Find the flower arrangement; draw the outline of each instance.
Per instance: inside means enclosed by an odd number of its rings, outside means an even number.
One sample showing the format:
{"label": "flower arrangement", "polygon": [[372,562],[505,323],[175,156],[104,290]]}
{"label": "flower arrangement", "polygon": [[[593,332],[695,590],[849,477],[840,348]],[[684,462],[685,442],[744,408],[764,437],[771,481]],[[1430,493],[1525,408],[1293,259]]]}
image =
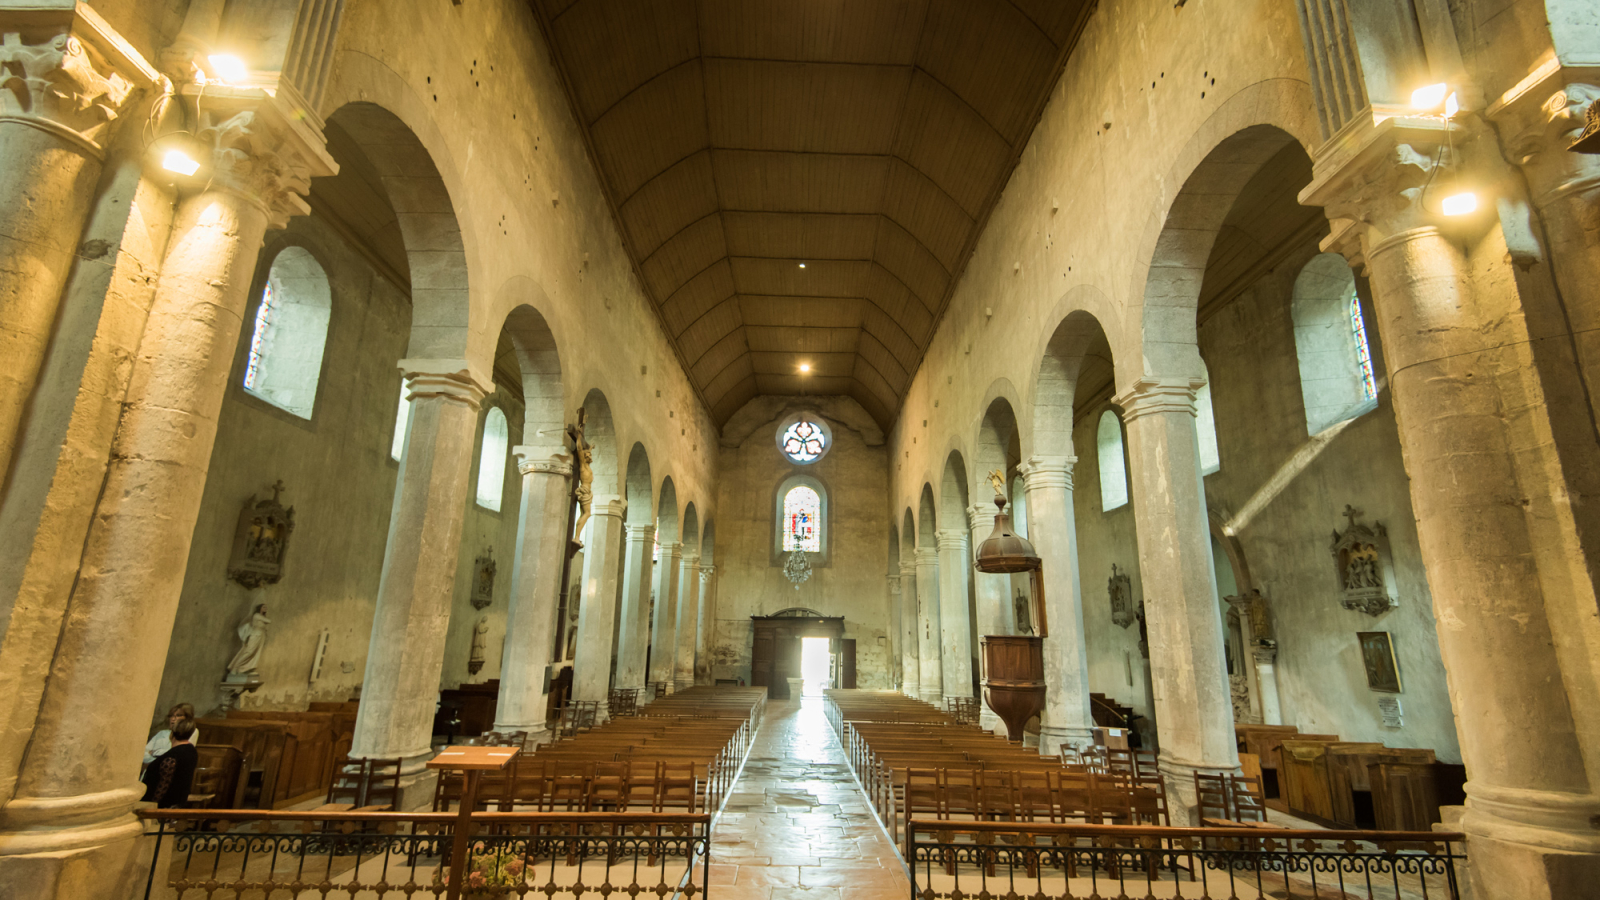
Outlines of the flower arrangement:
{"label": "flower arrangement", "polygon": [[[464,881],[464,888],[467,894],[504,894],[496,889],[518,886],[523,883],[523,877],[526,870],[526,862],[520,853],[509,850],[498,850],[474,848],[469,854]],[[446,869],[440,869],[443,883],[448,886],[450,882],[450,872]]]}

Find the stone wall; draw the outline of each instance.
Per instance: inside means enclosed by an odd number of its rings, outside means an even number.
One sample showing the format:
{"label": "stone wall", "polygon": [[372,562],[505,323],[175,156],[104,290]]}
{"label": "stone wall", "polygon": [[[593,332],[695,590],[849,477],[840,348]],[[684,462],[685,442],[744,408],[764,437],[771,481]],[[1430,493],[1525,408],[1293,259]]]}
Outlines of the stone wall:
{"label": "stone wall", "polygon": [[[882,433],[862,407],[848,398],[761,397],[751,401],[726,423],[720,449],[717,548],[717,627],[713,650],[713,678],[750,680],[751,616],[769,615],[795,606],[845,618],[845,637],[856,641],[858,688],[886,688],[891,685],[888,654],[890,624],[887,582],[890,521],[883,502],[887,488],[887,462]],[[830,558],[797,588],[784,575],[781,558],[774,559],[775,501],[780,484],[795,473],[812,477],[827,489],[824,537]],[[794,465],[778,451],[775,431],[786,416],[803,411],[818,415],[832,430],[833,446],[821,460],[807,466]]]}
{"label": "stone wall", "polygon": [[[401,378],[395,363],[404,355],[411,314],[408,295],[383,277],[318,218],[300,217],[268,241],[260,260],[223,407],[157,707],[157,713],[185,700],[204,713],[218,703],[216,686],[239,643],[233,631],[256,603],[266,603],[272,624],[259,672],[264,686],[242,701],[247,708],[303,709],[308,700],[344,700],[362,680],[398,465],[389,457]],[[327,274],[332,292],[332,310],[314,411],[309,422],[247,393],[242,386],[250,339],[250,323],[268,267],[279,249],[292,244],[310,249]],[[282,581],[250,591],[227,577],[228,560],[241,507],[253,495],[268,495],[279,478],[287,486],[281,500],[296,511]],[[308,682],[319,631],[326,626],[331,632],[320,680]]]}

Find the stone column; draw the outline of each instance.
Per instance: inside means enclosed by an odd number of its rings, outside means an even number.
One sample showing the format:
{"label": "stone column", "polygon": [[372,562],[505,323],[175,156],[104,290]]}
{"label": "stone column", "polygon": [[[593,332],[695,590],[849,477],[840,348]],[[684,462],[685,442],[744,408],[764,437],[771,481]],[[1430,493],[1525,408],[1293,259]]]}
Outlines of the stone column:
{"label": "stone column", "polygon": [[621,553],[623,519],[626,503],[622,498],[596,496],[591,505],[592,516],[586,530],[577,643],[573,666],[573,699],[580,701],[599,701],[604,719],[611,677],[611,655],[619,595],[619,557]]}
{"label": "stone column", "polygon": [[652,613],[653,625],[650,642],[649,681],[665,683],[670,691],[673,682],[676,657],[675,637],[677,628],[679,578],[678,573],[682,550],[681,542],[661,542],[659,556],[655,568],[655,601]]}
{"label": "stone column", "polygon": [[900,663],[902,670],[902,681],[901,690],[907,697],[920,698],[920,621],[917,588],[916,567],[914,561],[902,560],[900,564],[899,585],[902,612],[901,621],[901,650]]}
{"label": "stone column", "polygon": [[[1160,767],[1166,779],[1173,824],[1198,824],[1193,773],[1235,771],[1238,766],[1230,687],[1227,677],[1219,600],[1216,593],[1198,454],[1195,393],[1204,380],[1197,378],[1142,378],[1114,400],[1124,411],[1152,669],[1155,711],[1160,722]],[[1030,483],[1030,503],[1040,536],[1057,517],[1045,516],[1048,492],[1035,501]],[[1063,520],[1072,508],[1063,505]]]}
{"label": "stone column", "polygon": [[900,689],[903,676],[902,667],[902,644],[904,631],[900,575],[886,575],[886,587],[889,601],[890,619],[887,665],[886,673],[891,688]]}
{"label": "stone column", "polygon": [[465,362],[402,360],[411,407],[394,498],[351,756],[378,759],[403,758],[403,776],[416,782],[431,752],[432,725],[453,598],[459,543],[465,513],[480,401],[492,388],[492,382]]}
{"label": "stone column", "polygon": [[616,689],[640,689],[640,700],[644,698],[646,675],[645,669],[650,625],[650,595],[655,527],[653,523],[625,526],[626,547],[622,583],[621,616],[618,626],[618,654],[615,684]]}
{"label": "stone column", "polygon": [[914,552],[915,566],[916,596],[919,602],[917,620],[919,669],[918,698],[942,708],[944,695],[942,673],[940,595],[938,551],[931,547],[917,547]]}
{"label": "stone column", "polygon": [[1282,725],[1281,704],[1275,670],[1275,662],[1277,651],[1275,646],[1258,645],[1250,650],[1260,690],[1261,713],[1263,724],[1274,725]]}
{"label": "stone column", "polygon": [[673,646],[674,659],[672,680],[674,692],[686,689],[694,685],[694,654],[696,643],[696,622],[699,604],[699,555],[694,553],[685,553],[681,559],[676,624]]}
{"label": "stone column", "polygon": [[1583,746],[1597,714],[1589,698],[1596,677],[1594,655],[1574,651],[1594,628],[1593,595],[1583,615],[1567,617],[1577,604],[1573,575],[1579,561],[1574,547],[1542,547],[1546,534],[1571,532],[1555,510],[1575,504],[1555,462],[1527,443],[1550,441],[1544,397],[1530,375],[1527,308],[1510,292],[1500,255],[1469,262],[1461,241],[1424,204],[1422,187],[1454,166],[1450,148],[1464,143],[1464,133],[1448,139],[1442,122],[1387,120],[1339,169],[1318,172],[1302,201],[1325,207],[1336,227],[1324,244],[1366,263],[1406,467],[1467,774],[1467,808],[1460,827],[1468,834],[1478,897],[1488,900],[1584,896],[1600,878],[1600,802],[1595,783],[1595,748]]}
{"label": "stone column", "polygon": [[1041,718],[1040,753],[1055,754],[1064,743],[1080,749],[1092,743],[1093,720],[1090,707],[1081,580],[1076,543],[1076,525],[1072,476],[1076,456],[1033,456],[1021,468],[1025,486],[1029,539],[1042,561],[1042,572],[1049,634],[1043,642],[1047,687],[1046,710]]}
{"label": "stone column", "polygon": [[699,574],[700,584],[699,610],[694,653],[694,683],[698,685],[710,685],[714,682],[712,670],[712,649],[716,617],[715,602],[716,583],[714,566],[706,565],[701,567]]}
{"label": "stone column", "polygon": [[[1009,605],[1010,575],[974,572],[975,601],[980,648],[980,680],[988,676],[981,668],[985,663],[982,657],[981,642],[985,636],[1012,634],[1004,612]],[[979,503],[967,508],[973,539],[973,552],[975,561],[976,547],[993,532],[996,511],[993,503]],[[1004,724],[987,704],[980,704],[980,727],[992,732],[1004,732]]]}
{"label": "stone column", "polygon": [[969,592],[969,573],[972,567],[966,532],[961,530],[944,530],[936,535],[939,556],[940,636],[939,644],[942,662],[943,692],[945,697],[972,698],[971,608]]}
{"label": "stone column", "polygon": [[[81,549],[78,572],[25,751],[5,777],[0,819],[0,881],[19,898],[66,896],[111,897],[137,853],[134,839],[142,830],[130,813],[143,788],[136,782],[140,749],[162,674],[227,382],[264,233],[306,209],[300,195],[309,189],[309,175],[336,171],[317,134],[263,92],[241,90],[206,100],[207,115],[193,127],[199,146],[208,147],[206,180],[189,186],[174,215],[170,240],[137,354],[95,513]],[[78,880],[91,870],[92,885]]]}
{"label": "stone column", "polygon": [[0,95],[0,188],[0,358],[6,361],[0,368],[0,477],[10,469],[21,425],[55,329],[59,303],[95,196],[111,122],[130,107],[135,95],[156,85],[161,77],[89,7],[63,4],[46,13],[36,5],[25,20],[15,10],[0,9],[0,72],[15,72]]}
{"label": "stone column", "polygon": [[527,446],[513,447],[522,479],[517,548],[513,569],[495,727],[498,731],[527,731],[532,739],[542,740],[547,731],[549,668],[551,664],[555,622],[570,519],[572,461],[569,454]]}

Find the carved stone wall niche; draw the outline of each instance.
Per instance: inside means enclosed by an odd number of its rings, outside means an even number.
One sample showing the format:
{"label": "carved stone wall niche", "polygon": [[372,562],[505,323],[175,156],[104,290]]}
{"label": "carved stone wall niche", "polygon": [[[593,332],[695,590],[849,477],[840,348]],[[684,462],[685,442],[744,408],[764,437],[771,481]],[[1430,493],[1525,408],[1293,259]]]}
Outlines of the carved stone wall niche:
{"label": "carved stone wall niche", "polygon": [[1357,523],[1363,511],[1347,505],[1343,514],[1350,523],[1343,533],[1333,531],[1331,551],[1333,557],[1341,605],[1346,609],[1363,612],[1376,617],[1398,606],[1398,595],[1386,531],[1381,522],[1370,527]]}

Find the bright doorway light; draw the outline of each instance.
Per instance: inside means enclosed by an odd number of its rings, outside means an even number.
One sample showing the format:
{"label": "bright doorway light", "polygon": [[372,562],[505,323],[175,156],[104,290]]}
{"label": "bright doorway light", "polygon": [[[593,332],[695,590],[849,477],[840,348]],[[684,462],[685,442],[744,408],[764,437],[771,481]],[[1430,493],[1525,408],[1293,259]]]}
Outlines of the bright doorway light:
{"label": "bright doorway light", "polygon": [[1458,216],[1467,215],[1477,210],[1477,198],[1473,192],[1464,192],[1447,197],[1442,201],[1441,208],[1444,215],[1449,216]]}
{"label": "bright doorway light", "polygon": [[818,696],[829,686],[831,663],[830,639],[821,637],[808,637],[802,639],[801,674],[804,680],[804,696]]}

